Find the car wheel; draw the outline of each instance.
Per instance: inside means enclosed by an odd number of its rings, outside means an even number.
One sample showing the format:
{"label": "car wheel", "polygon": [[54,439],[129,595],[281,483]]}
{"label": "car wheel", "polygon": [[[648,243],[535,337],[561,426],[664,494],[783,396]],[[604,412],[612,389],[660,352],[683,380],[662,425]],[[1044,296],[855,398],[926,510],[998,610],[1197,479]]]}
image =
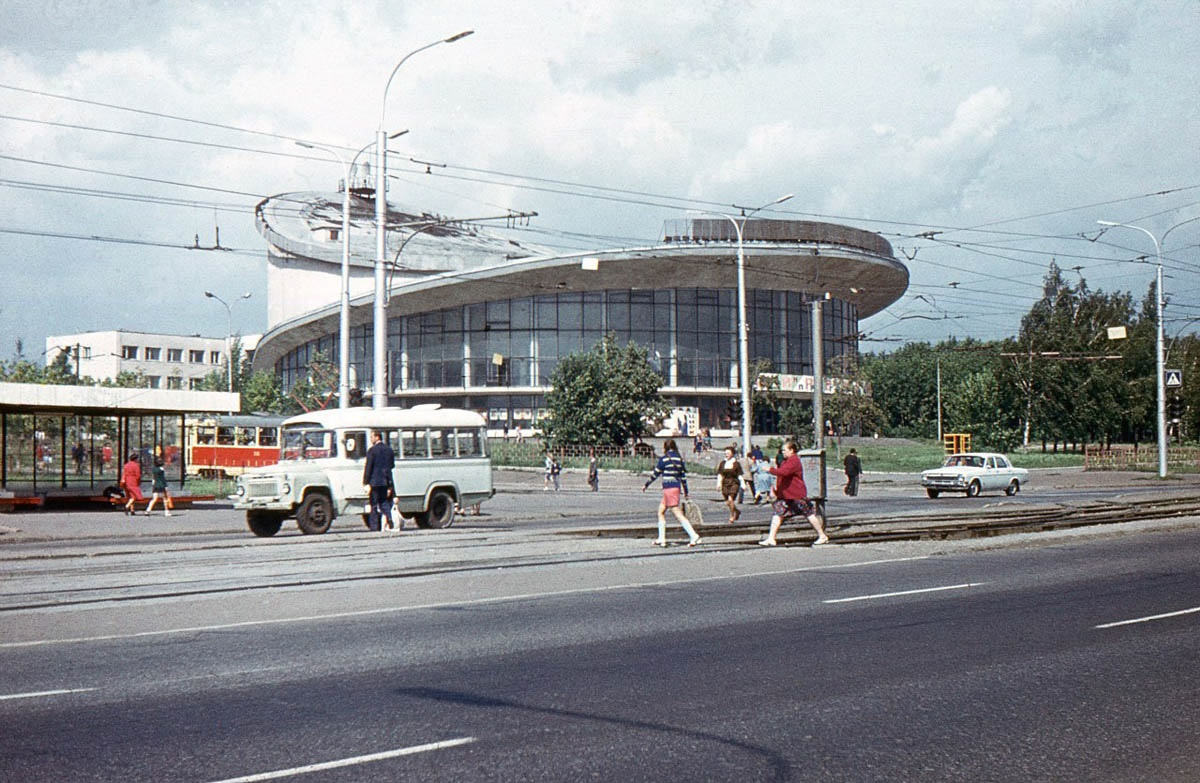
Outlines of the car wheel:
{"label": "car wheel", "polygon": [[430,499],[428,511],[416,514],[416,520],[417,526],[423,528],[446,528],[453,524],[455,512],[455,502],[449,493],[439,489],[433,493]]}
{"label": "car wheel", "polygon": [[297,513],[297,525],[304,534],[323,534],[329,529],[333,517],[331,500],[326,496],[321,494],[309,494],[302,503]]}
{"label": "car wheel", "polygon": [[968,486],[966,492],[967,497],[978,497],[981,492],[981,486],[979,481],[972,481]]}
{"label": "car wheel", "polygon": [[937,499],[940,494],[939,490],[930,488],[927,488],[926,491],[928,497],[932,499]]}
{"label": "car wheel", "polygon": [[1017,494],[1020,490],[1019,480],[1013,479],[1010,483],[1005,490],[1006,495],[1013,496]]}
{"label": "car wheel", "polygon": [[248,511],[246,517],[248,527],[255,536],[264,537],[272,537],[279,531],[282,525],[283,517],[275,513],[260,511]]}

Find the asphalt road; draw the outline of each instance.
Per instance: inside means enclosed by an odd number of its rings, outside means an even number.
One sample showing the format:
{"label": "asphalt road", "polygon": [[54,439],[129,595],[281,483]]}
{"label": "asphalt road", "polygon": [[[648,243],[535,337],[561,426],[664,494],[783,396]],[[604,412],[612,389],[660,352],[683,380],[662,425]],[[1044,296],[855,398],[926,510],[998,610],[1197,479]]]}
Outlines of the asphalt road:
{"label": "asphalt road", "polygon": [[[388,539],[361,533],[194,547],[130,546],[85,558],[74,550],[6,560],[0,623],[0,781],[449,780],[888,780],[1195,780],[1200,775],[1196,653],[1200,589],[1194,562],[1200,531],[1195,519],[980,541],[788,548],[726,547],[656,551],[636,541],[438,530]],[[181,581],[204,587],[193,591],[145,589]]]}

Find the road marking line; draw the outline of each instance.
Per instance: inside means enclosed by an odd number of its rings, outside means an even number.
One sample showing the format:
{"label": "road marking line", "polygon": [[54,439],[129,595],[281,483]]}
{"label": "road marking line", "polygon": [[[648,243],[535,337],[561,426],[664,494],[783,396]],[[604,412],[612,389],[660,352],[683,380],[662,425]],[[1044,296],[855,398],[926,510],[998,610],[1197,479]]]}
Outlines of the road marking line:
{"label": "road marking line", "polygon": [[78,688],[76,689],[59,689],[36,692],[21,693],[0,695],[0,701],[42,697],[46,696],[63,695],[94,691],[98,688]]}
{"label": "road marking line", "polygon": [[477,741],[474,737],[459,738],[343,759],[304,766],[215,781],[212,783],[252,783],[362,764],[393,758],[468,744]]}
{"label": "road marking line", "polygon": [[889,558],[855,563],[815,565],[750,573],[630,583],[624,584],[576,588],[545,592],[490,596],[485,598],[445,601],[401,607],[387,607],[286,618],[279,618],[118,634],[0,643],[0,649],[26,648],[51,645],[132,639],[190,633],[195,633],[350,618],[415,611],[494,604],[512,601],[563,597],[573,595],[702,583],[840,569],[868,567],[872,566],[926,560],[927,556]]}
{"label": "road marking line", "polygon": [[918,589],[877,594],[824,600],[824,604],[833,604],[862,601],[877,599],[953,590],[965,589],[980,586],[987,583],[967,583],[957,585]]}
{"label": "road marking line", "polygon": [[1143,623],[1185,615],[1200,612],[1200,606],[1183,610],[1144,617],[1102,624],[1094,626],[1095,629],[1106,629],[1128,625]]}

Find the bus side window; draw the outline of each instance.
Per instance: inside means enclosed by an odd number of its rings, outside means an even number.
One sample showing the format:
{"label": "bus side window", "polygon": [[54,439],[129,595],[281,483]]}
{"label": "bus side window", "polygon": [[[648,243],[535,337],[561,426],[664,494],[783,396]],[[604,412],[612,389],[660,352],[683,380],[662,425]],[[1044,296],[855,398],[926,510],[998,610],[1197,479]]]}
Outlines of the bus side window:
{"label": "bus side window", "polygon": [[428,452],[426,440],[426,431],[422,430],[404,430],[399,433],[402,449],[400,453],[402,458],[411,459],[422,459],[428,457]]}
{"label": "bus side window", "polygon": [[355,460],[364,459],[367,448],[367,442],[366,433],[362,431],[351,431],[345,433],[343,439],[345,454],[346,458]]}
{"label": "bus side window", "polygon": [[479,439],[479,431],[476,429],[468,430],[457,430],[455,434],[457,445],[457,455],[460,457],[466,457],[481,456],[482,452]]}
{"label": "bus side window", "polygon": [[455,445],[453,441],[454,430],[430,430],[430,436],[431,456],[435,458],[455,457]]}

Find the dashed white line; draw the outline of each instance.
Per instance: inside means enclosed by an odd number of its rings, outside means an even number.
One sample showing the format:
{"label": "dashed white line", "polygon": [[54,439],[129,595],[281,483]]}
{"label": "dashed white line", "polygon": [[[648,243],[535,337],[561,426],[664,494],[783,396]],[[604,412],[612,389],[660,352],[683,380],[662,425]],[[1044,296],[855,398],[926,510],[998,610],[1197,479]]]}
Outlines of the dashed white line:
{"label": "dashed white line", "polygon": [[95,688],[78,688],[76,689],[59,689],[43,691],[0,695],[0,701],[7,700],[34,698],[50,696],[65,695],[77,693],[88,692],[98,690]]}
{"label": "dashed white line", "polygon": [[964,584],[926,588],[850,597],[824,600],[824,604],[834,604],[863,601],[944,591],[965,589],[980,586],[987,583],[964,583]]}
{"label": "dashed white line", "polygon": [[1131,619],[1107,623],[1094,626],[1095,629],[1106,629],[1129,625],[1149,622],[1176,617],[1200,612],[1200,606],[1187,609],[1138,618]]}
{"label": "dashed white line", "polygon": [[388,759],[459,746],[477,741],[473,736],[402,748],[315,764],[221,780],[212,783],[253,783],[321,771],[358,765]]}

